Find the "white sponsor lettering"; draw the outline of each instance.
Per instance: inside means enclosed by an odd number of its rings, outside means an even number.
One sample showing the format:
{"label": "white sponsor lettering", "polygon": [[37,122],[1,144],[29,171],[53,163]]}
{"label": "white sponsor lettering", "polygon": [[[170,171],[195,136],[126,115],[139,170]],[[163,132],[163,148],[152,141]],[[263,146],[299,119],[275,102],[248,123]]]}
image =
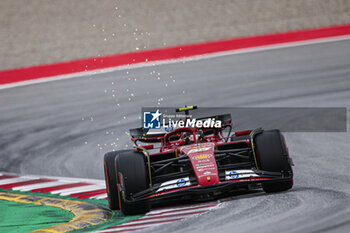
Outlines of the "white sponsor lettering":
{"label": "white sponsor lettering", "polygon": [[222,124],[223,123],[219,120],[215,120],[215,118],[209,118],[203,121],[204,120],[198,120],[194,118],[192,119],[181,120],[173,121],[172,119],[168,119],[168,123],[166,123],[166,121],[163,117],[163,125],[169,127],[177,128],[186,127],[211,128],[221,128]]}

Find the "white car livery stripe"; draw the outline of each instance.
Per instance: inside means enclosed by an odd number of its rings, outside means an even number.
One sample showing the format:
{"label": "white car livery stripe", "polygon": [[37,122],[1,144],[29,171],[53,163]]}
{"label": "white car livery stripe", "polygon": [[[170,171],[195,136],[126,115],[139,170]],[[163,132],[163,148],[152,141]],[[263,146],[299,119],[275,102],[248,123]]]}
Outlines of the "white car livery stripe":
{"label": "white car livery stripe", "polygon": [[181,178],[174,180],[168,181],[161,184],[158,190],[156,191],[157,193],[160,192],[167,190],[189,186],[191,185],[189,177],[183,177],[185,178]]}
{"label": "white car livery stripe", "polygon": [[225,171],[225,179],[228,180],[240,179],[243,178],[257,177],[260,175],[257,175],[253,170],[247,169],[243,169],[245,170],[233,170]]}

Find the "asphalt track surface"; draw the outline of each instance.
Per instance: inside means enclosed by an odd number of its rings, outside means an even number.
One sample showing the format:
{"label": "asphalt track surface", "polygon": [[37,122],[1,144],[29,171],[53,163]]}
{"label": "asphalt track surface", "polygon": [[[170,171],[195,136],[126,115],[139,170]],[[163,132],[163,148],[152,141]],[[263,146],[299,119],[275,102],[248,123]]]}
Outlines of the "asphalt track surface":
{"label": "asphalt track surface", "polygon": [[[204,107],[218,106],[223,107],[233,106],[268,107],[350,107],[350,40],[233,55],[188,62],[117,71],[58,81],[0,90],[0,170],[18,173],[93,178],[103,179],[103,154],[113,149],[124,148],[129,141],[127,129],[139,126],[141,107],[148,106],[176,106],[194,104]],[[250,232],[258,230],[261,232],[348,232],[350,228],[350,176],[348,172],[350,167],[350,133],[286,133],[286,140],[295,165],[295,185],[290,192],[271,195],[260,193],[235,196],[224,201],[221,208],[197,218],[193,218],[167,225],[167,232]],[[164,232],[164,226],[150,230],[154,232]]]}

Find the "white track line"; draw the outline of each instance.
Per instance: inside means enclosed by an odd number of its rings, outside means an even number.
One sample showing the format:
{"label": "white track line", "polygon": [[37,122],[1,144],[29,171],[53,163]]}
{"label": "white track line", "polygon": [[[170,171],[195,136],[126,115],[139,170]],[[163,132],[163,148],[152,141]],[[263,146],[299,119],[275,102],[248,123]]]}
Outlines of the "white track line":
{"label": "white track line", "polygon": [[106,229],[95,232],[96,233],[111,232],[115,233],[126,232],[131,231],[135,231],[147,228],[149,228],[149,226],[145,227],[139,226],[137,227],[133,227],[118,229]]}
{"label": "white track line", "polygon": [[[22,176],[4,179],[0,180],[0,185],[7,185],[19,182],[35,180],[42,178],[54,179],[57,181],[51,181],[35,184],[24,185],[12,188],[13,190],[22,191],[30,191],[36,189],[48,188],[62,185],[82,182],[86,182],[88,184],[77,187],[68,188],[64,188],[57,190],[49,192],[52,194],[58,194],[61,196],[67,196],[73,194],[98,190],[105,189],[105,180],[87,179],[71,178],[63,177],[45,176],[25,175],[27,176]],[[90,199],[105,199],[107,196],[107,194],[98,194],[88,198]],[[7,173],[1,172],[1,175],[16,175],[18,174]]]}
{"label": "white track line", "polygon": [[209,210],[213,208],[215,208],[219,205],[217,202],[217,205],[212,204],[213,206],[204,205],[198,206],[189,206],[181,208],[174,209],[168,208],[170,209],[165,209],[161,211],[152,211],[147,214],[147,216],[153,216],[166,215],[172,213],[176,213],[180,212],[183,213],[187,213],[193,211],[201,210],[205,209]]}
{"label": "white track line", "polygon": [[90,199],[103,199],[107,198],[107,194],[101,194],[101,195],[90,197]]}
{"label": "white track line", "polygon": [[145,216],[141,218],[133,220],[117,226],[99,231],[100,233],[105,232],[119,232],[134,231],[157,226],[169,223],[178,221],[195,216],[206,213],[212,209],[217,207],[220,203],[216,202],[214,203],[209,203],[192,206],[187,206],[175,208],[167,208],[159,210],[151,211]]}
{"label": "white track line", "polygon": [[133,220],[129,222],[127,223],[133,225],[131,224],[147,223],[165,220],[170,220],[174,219],[191,217],[197,215],[199,215],[205,213],[209,211],[209,208],[208,210],[204,210],[188,212],[187,213],[181,212],[172,214],[156,216],[148,217],[143,217],[139,219]]}
{"label": "white track line", "polygon": [[188,213],[195,212],[203,210],[207,210],[208,211],[213,208],[201,208],[199,209],[194,209],[182,210],[180,209],[174,212],[172,211],[165,211],[161,213],[153,215],[146,215],[150,217],[157,216],[166,216],[170,214],[179,214],[179,215]]}
{"label": "white track line", "polygon": [[[93,185],[91,184],[84,184],[86,185],[81,185],[76,187],[64,188],[56,190],[49,192],[52,194],[58,194],[62,196],[67,196],[63,194],[67,193],[68,196],[70,192],[71,193],[77,193],[84,188]],[[74,184],[75,184],[75,182],[71,183]]]}
{"label": "white track line", "polygon": [[29,85],[61,80],[69,79],[77,77],[88,76],[93,75],[99,73],[106,73],[115,71],[120,70],[125,70],[152,66],[159,65],[176,63],[194,61],[232,55],[250,53],[278,49],[308,45],[348,40],[350,39],[350,34],[345,36],[339,36],[317,39],[306,40],[297,42],[289,42],[272,45],[263,46],[241,49],[234,50],[200,55],[196,55],[191,57],[182,58],[165,60],[127,65],[102,69],[98,69],[91,71],[82,72],[69,74],[46,77],[38,79],[19,82],[15,83],[7,84],[0,85],[0,90],[5,89]]}
{"label": "white track line", "polygon": [[[11,178],[0,180],[0,185],[5,185],[6,183],[6,185],[15,183],[20,182],[32,180],[36,180],[32,178],[21,177],[17,177],[19,178]],[[37,177],[36,179],[38,179]]]}
{"label": "white track line", "polygon": [[[165,224],[178,221],[183,220],[183,217],[179,217],[175,219],[163,220],[156,221],[143,223],[133,224],[124,224],[107,229],[99,231],[97,232],[117,232],[121,231],[134,230],[140,228],[148,228]],[[130,223],[129,221],[128,223]],[[150,225],[152,226],[149,226]]]}
{"label": "white track line", "polygon": [[[186,217],[180,216],[176,216],[178,217],[172,217],[161,219],[152,219],[146,220],[134,221],[136,222],[131,221],[124,225],[121,225],[121,228],[125,227],[129,227],[145,225],[160,224],[162,224],[175,221],[181,220],[185,218]],[[163,223],[158,223],[161,222]]]}
{"label": "white track line", "polygon": [[57,190],[50,193],[55,194],[60,194],[60,196],[67,196],[73,194],[84,192],[98,190],[104,188],[104,187],[96,185],[88,185],[84,186],[72,188],[60,190]]}
{"label": "white track line", "polygon": [[[14,173],[9,173],[1,171],[0,174],[5,175],[12,175],[17,176],[21,178],[34,179],[44,178],[51,179],[59,180],[59,181],[71,183],[78,182],[83,182],[90,183],[98,185],[105,186],[105,182],[104,180],[94,179],[78,178],[68,177],[50,176],[31,175],[22,175]],[[8,179],[10,179],[9,177]]]}
{"label": "white track line", "polygon": [[92,179],[78,178],[61,177],[53,176],[47,176],[43,177],[40,178],[44,178],[55,179],[62,181],[71,182],[69,183],[74,183],[83,182],[92,184],[104,186],[105,188],[105,181],[103,180]]}
{"label": "white track line", "polygon": [[24,186],[14,187],[13,190],[26,191],[30,191],[36,189],[42,188],[46,188],[60,185],[67,184],[68,184],[68,182],[56,181],[50,181],[52,182],[47,182],[38,184],[26,185]]}

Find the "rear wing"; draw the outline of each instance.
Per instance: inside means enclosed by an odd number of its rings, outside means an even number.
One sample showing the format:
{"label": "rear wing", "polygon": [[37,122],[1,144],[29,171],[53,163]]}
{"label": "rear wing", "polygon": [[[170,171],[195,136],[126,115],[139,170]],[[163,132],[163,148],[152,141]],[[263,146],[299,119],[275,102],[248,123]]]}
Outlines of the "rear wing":
{"label": "rear wing", "polygon": [[130,129],[130,134],[133,140],[136,140],[147,143],[160,143],[162,139],[167,132],[153,131],[151,130],[153,129],[137,128],[133,128],[135,129]]}
{"label": "rear wing", "polygon": [[223,126],[229,123],[232,123],[232,119],[231,114],[222,114],[224,115],[209,116],[211,117],[197,118],[200,120],[204,120],[210,118],[215,118],[215,120],[220,120],[222,122],[222,126]]}

